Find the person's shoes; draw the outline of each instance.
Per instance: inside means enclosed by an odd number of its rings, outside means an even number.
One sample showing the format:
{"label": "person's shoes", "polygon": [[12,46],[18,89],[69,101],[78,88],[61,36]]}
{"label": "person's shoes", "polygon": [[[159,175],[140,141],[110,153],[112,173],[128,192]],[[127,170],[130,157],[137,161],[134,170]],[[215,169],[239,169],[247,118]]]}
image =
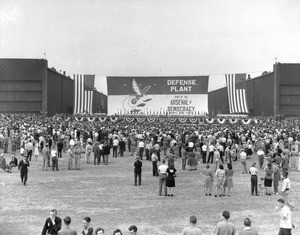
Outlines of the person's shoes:
{"label": "person's shoes", "polygon": [[212,194],[210,193],[207,195],[212,196]]}
{"label": "person's shoes", "polygon": [[208,194],[204,194],[207,196],[208,196]]}
{"label": "person's shoes", "polygon": [[172,197],[173,197],[173,194],[169,195]]}
{"label": "person's shoes", "polygon": [[167,194],[167,196],[170,196],[170,194]]}
{"label": "person's shoes", "polygon": [[220,198],[222,195],[219,195]]}
{"label": "person's shoes", "polygon": [[217,197],[217,195],[213,195],[216,197]]}

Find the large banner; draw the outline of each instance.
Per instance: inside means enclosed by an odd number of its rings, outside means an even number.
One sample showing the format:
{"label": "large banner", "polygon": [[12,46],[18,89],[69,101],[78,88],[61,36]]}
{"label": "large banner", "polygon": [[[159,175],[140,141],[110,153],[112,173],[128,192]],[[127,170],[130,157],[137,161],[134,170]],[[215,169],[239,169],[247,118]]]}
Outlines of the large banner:
{"label": "large banner", "polygon": [[157,114],[180,115],[195,115],[208,113],[208,76],[178,76],[174,77],[107,77],[108,103],[108,115],[121,114]]}

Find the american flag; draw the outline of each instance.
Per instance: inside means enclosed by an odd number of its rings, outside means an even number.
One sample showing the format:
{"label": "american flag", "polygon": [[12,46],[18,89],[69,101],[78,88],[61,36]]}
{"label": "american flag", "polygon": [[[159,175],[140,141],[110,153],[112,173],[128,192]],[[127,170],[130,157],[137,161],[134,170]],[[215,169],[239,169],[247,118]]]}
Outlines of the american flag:
{"label": "american flag", "polygon": [[249,113],[246,98],[246,91],[244,86],[245,84],[244,82],[246,79],[247,74],[226,74],[225,76],[227,87],[228,96],[229,104],[230,114],[234,114]]}
{"label": "american flag", "polygon": [[[74,81],[74,114],[81,113],[92,113],[93,97],[93,91],[95,75],[73,75]],[[89,86],[84,85],[89,83]],[[86,81],[89,80],[88,82]]]}

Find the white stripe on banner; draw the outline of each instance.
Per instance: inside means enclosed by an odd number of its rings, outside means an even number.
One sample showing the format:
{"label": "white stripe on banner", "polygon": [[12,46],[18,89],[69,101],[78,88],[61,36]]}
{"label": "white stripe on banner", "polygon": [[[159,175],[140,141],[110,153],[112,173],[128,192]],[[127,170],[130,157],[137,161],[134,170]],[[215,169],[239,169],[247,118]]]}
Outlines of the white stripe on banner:
{"label": "white stripe on banner", "polygon": [[241,89],[236,89],[237,103],[237,112],[239,113],[244,111],[242,111],[241,96]]}
{"label": "white stripe on banner", "polygon": [[92,115],[93,112],[93,108],[92,110],[93,106],[93,91],[91,91],[90,102],[90,112]]}
{"label": "white stripe on banner", "polygon": [[84,113],[84,76],[83,75],[79,75],[81,76],[81,88],[80,86],[81,90],[81,106],[80,113]]}
{"label": "white stripe on banner", "polygon": [[245,107],[245,113],[249,113],[249,112],[246,99],[246,92],[244,88],[243,91],[243,100]]}
{"label": "white stripe on banner", "polygon": [[226,74],[225,76],[227,88],[228,97],[230,113],[248,113],[248,109],[246,99],[246,92],[244,88],[240,89],[236,89],[236,81],[235,74]]}
{"label": "white stripe on banner", "polygon": [[88,91],[84,91],[85,102],[84,105],[84,112],[87,112],[88,110]]}
{"label": "white stripe on banner", "polygon": [[77,98],[78,94],[77,90],[78,86],[78,79],[76,75],[73,75],[74,83],[74,114],[78,113],[77,112],[77,106],[78,96]]}

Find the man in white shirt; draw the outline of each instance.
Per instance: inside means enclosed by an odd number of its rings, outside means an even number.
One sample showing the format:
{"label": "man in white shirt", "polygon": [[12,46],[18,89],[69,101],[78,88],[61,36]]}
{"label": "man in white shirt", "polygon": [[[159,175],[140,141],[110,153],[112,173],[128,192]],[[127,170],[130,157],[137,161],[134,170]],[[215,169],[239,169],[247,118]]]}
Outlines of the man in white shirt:
{"label": "man in white shirt", "polygon": [[281,198],[277,200],[278,204],[275,208],[276,213],[281,217],[280,224],[280,229],[278,235],[291,235],[291,231],[293,227],[293,225],[291,219],[291,212],[288,206],[285,205],[285,201]]}
{"label": "man in white shirt", "polygon": [[162,188],[164,188],[164,195],[167,196],[167,191],[166,182],[167,174],[166,174],[168,167],[165,163],[165,158],[164,160],[163,158],[162,163],[158,168],[159,178],[159,196],[162,196]]}
{"label": "man in white shirt", "polygon": [[113,140],[113,157],[117,157],[117,152],[119,144],[119,142],[116,136]]}
{"label": "man in white shirt", "polygon": [[246,161],[247,155],[245,151],[243,150],[245,149],[242,149],[240,155],[241,164],[243,169],[242,174],[247,173],[247,165]]}
{"label": "man in white shirt", "polygon": [[142,161],[143,158],[144,151],[145,145],[145,144],[143,140],[140,140],[138,144],[139,150],[139,156]]}
{"label": "man in white shirt", "polygon": [[209,151],[207,163],[211,163],[212,164],[213,163],[214,153],[215,148],[213,144],[210,144],[208,148]]}
{"label": "man in white shirt", "polygon": [[55,167],[57,171],[59,171],[58,166],[58,160],[56,146],[53,146],[52,150],[51,148],[51,153],[50,153],[51,155],[52,167],[53,172]]}
{"label": "man in white shirt", "polygon": [[257,152],[259,165],[260,169],[263,169],[264,157],[265,154],[263,150],[262,149],[261,147]]}

